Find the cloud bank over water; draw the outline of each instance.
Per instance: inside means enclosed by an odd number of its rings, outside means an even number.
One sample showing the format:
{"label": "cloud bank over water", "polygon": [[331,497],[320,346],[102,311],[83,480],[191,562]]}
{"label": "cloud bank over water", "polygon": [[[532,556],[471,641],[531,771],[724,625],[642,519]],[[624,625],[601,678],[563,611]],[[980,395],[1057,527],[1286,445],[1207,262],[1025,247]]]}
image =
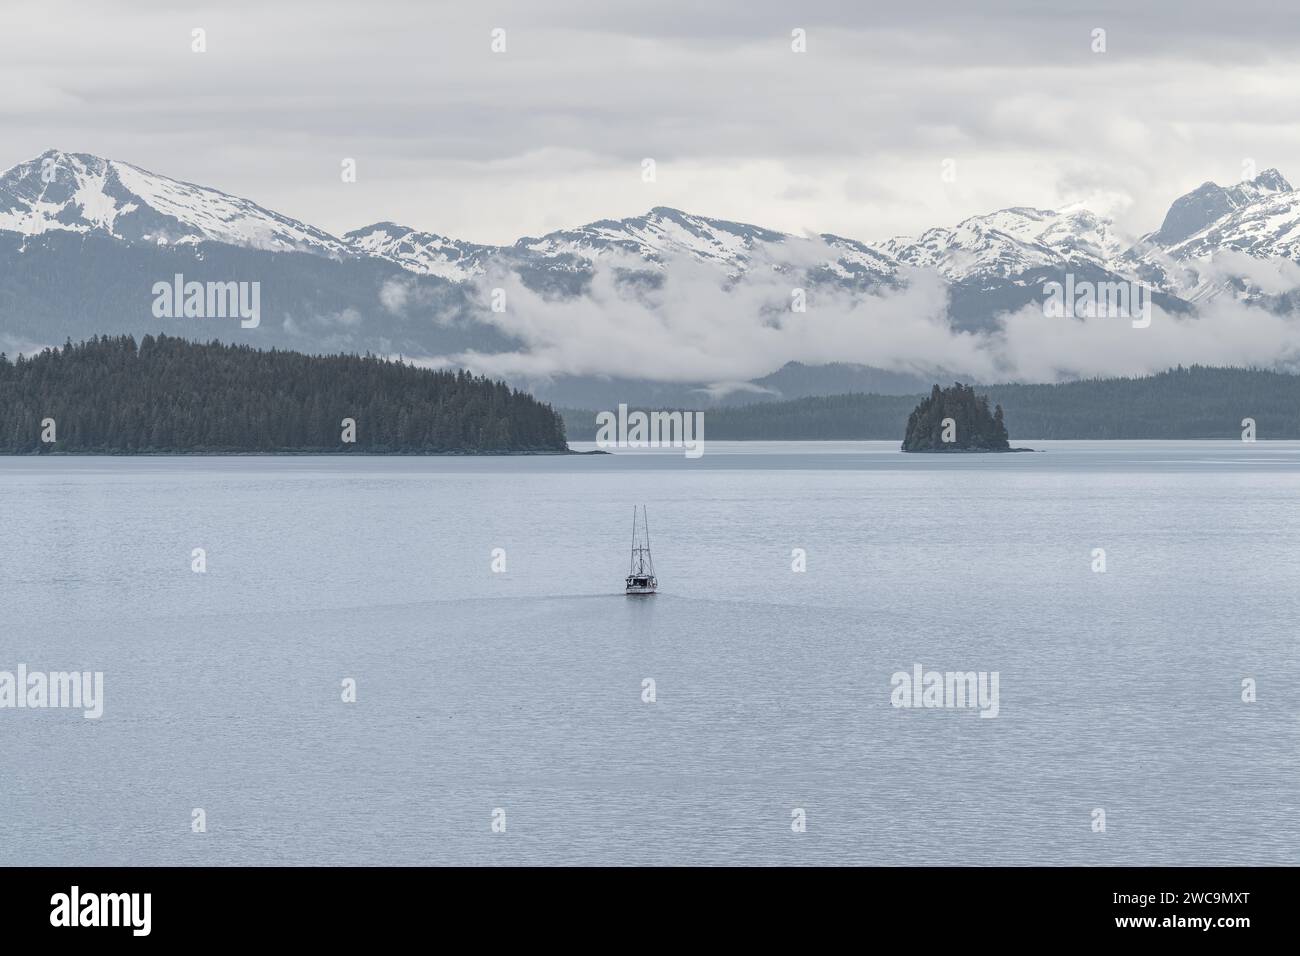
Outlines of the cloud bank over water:
{"label": "cloud bank over water", "polygon": [[[1127,317],[1048,317],[1038,302],[999,316],[992,330],[955,330],[948,320],[949,287],[935,272],[919,269],[906,271],[902,286],[864,294],[829,287],[809,289],[804,313],[791,310],[791,276],[755,267],[729,285],[719,284],[717,270],[686,257],[668,263],[657,284],[630,281],[622,263],[597,262],[586,295],[560,298],[535,292],[513,274],[491,276],[480,283],[478,318],[522,342],[517,350],[493,353],[469,351],[442,357],[440,364],[461,364],[486,375],[533,379],[582,374],[681,383],[737,383],[761,377],[792,361],[810,365],[845,362],[938,378],[958,377],[981,382],[1051,382],[1098,376],[1150,374],[1183,363],[1293,369],[1300,365],[1300,316],[1276,314],[1225,295],[1202,303],[1189,315],[1153,307],[1150,327],[1136,329]],[[1261,279],[1273,288],[1295,263],[1257,264]],[[487,304],[495,288],[504,289],[509,308],[495,313]]]}

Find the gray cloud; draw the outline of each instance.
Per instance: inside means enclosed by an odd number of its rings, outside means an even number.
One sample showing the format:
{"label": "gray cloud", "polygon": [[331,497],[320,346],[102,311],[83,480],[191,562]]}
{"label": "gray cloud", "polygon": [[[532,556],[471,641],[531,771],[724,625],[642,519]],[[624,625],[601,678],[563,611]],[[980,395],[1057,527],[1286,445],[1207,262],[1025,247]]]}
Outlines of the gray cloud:
{"label": "gray cloud", "polygon": [[[490,354],[470,352],[440,358],[427,364],[465,366],[488,375],[539,380],[568,374],[639,378],[670,382],[732,384],[765,375],[791,360],[809,364],[848,362],[941,378],[954,376],[982,382],[1048,382],[1095,376],[1151,374],[1181,363],[1296,368],[1300,360],[1300,316],[1282,316],[1223,297],[1204,304],[1194,315],[1177,315],[1154,308],[1150,328],[1134,328],[1129,318],[1048,318],[1039,304],[1000,317],[997,329],[986,332],[955,331],[947,321],[947,287],[936,274],[922,269],[908,273],[906,288],[865,295],[825,289],[810,295],[806,314],[790,311],[790,277],[758,267],[724,290],[715,271],[689,258],[672,262],[661,285],[651,289],[625,282],[619,269],[604,260],[596,265],[590,293],[580,298],[549,298],[528,289],[517,277],[496,276],[486,281],[478,300],[489,301],[488,286],[505,288],[509,307],[500,314],[483,307],[478,317],[522,341],[518,351]],[[1255,270],[1284,284],[1295,275],[1293,262]],[[819,244],[807,242],[810,259]]]}
{"label": "gray cloud", "polygon": [[[897,4],[752,2],[621,4],[583,2],[451,4],[395,1],[378,8],[339,0],[197,3],[10,0],[0,38],[0,119],[7,131],[0,166],[29,158],[48,146],[101,153],[242,195],[338,232],[384,218],[475,241],[497,242],[664,204],[795,232],[810,229],[869,239],[912,232],[1006,205],[1053,206],[1083,198],[1107,205],[1133,234],[1155,227],[1171,198],[1205,180],[1235,181],[1243,159],[1300,172],[1300,129],[1291,122],[1298,29],[1291,12],[1276,4],[1192,2],[1096,3],[1080,8],[1018,2]],[[641,183],[638,161],[646,155],[659,160],[659,182]],[[208,29],[208,53],[190,53],[190,28]],[[340,183],[339,161],[356,157],[360,181]],[[489,29],[506,28],[508,53],[489,52]],[[1093,27],[1107,29],[1108,52],[1098,55],[1088,48]],[[808,30],[808,53],[789,51],[794,26]],[[955,184],[938,179],[944,158],[958,162]]]}

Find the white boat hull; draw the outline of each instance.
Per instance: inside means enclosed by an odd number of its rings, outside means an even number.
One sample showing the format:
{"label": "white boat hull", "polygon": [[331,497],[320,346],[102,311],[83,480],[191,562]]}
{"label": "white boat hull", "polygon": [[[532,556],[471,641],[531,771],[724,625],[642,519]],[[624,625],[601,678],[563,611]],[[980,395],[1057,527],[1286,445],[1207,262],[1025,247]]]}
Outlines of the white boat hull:
{"label": "white boat hull", "polygon": [[625,582],[625,592],[629,595],[647,595],[657,593],[657,580],[654,576],[630,575]]}

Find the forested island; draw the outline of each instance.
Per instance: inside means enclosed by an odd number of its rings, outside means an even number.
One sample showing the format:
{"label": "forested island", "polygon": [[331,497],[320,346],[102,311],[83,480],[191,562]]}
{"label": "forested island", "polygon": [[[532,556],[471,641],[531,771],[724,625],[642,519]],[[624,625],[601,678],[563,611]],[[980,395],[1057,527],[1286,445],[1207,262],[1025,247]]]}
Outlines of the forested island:
{"label": "forested island", "polygon": [[930,394],[910,413],[902,446],[904,452],[940,452],[963,451],[1004,452],[1011,450],[1002,407],[998,405],[990,412],[988,396],[977,396],[972,386],[955,383],[953,387],[941,389],[937,383]]}
{"label": "forested island", "polygon": [[428,454],[567,453],[563,419],[550,407],[508,385],[464,372],[433,371],[370,355],[317,356],[216,343],[201,344],[175,337],[146,335],[138,344],[132,336],[99,336],[13,360],[0,353],[0,453],[315,453]]}
{"label": "forested island", "polygon": [[[1253,419],[1258,440],[1300,440],[1300,375],[1252,368],[1182,366],[1154,375],[1126,378],[1097,378],[1062,383],[977,386],[981,394],[1003,407],[1009,430],[1016,440],[1067,440],[1241,439],[1244,419]],[[711,440],[783,440],[788,441],[897,440],[911,412],[925,395],[884,395],[859,392],[720,407],[694,405],[705,410],[708,434]],[[569,439],[590,442],[595,438],[594,411],[564,409]]]}

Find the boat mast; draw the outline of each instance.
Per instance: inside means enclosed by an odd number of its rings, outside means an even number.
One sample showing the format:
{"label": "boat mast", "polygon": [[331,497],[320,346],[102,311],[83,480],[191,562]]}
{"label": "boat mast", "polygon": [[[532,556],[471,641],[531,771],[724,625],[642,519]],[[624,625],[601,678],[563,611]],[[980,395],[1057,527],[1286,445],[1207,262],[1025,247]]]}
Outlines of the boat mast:
{"label": "boat mast", "polygon": [[654,577],[653,559],[650,547],[650,539],[648,527],[648,515],[643,504],[642,508],[644,529],[645,529],[645,555],[649,562],[649,576]]}
{"label": "boat mast", "polygon": [[[632,547],[629,571],[629,576],[654,576],[653,561],[649,545],[648,516],[643,505],[639,516],[634,505],[634,518]],[[638,516],[644,529],[644,544],[639,535]],[[650,568],[647,573],[647,563]]]}
{"label": "boat mast", "polygon": [[629,570],[629,576],[636,574],[635,564],[637,551],[637,516],[636,507],[634,504],[634,513],[633,534]]}

